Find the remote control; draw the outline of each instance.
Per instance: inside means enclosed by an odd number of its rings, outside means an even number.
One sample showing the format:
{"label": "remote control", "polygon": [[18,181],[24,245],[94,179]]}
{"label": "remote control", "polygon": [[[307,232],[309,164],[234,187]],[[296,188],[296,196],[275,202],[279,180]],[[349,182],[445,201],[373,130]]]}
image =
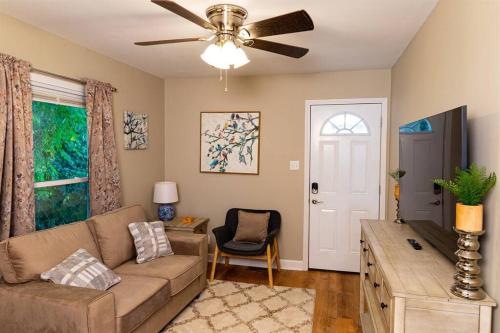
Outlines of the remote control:
{"label": "remote control", "polygon": [[410,244],[415,250],[421,250],[422,248],[422,246],[414,239],[407,239],[407,240]]}

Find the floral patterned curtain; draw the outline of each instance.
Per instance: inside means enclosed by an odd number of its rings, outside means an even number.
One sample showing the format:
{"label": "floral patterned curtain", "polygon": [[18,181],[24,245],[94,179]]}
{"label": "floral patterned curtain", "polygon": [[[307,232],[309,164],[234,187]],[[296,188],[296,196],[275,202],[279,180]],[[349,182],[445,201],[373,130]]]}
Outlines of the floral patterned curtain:
{"label": "floral patterned curtain", "polygon": [[0,240],[15,236],[33,232],[35,228],[34,175],[32,119],[32,92],[30,82],[30,64],[26,62],[4,54],[0,54]]}
{"label": "floral patterned curtain", "polygon": [[91,215],[101,214],[120,207],[120,200],[121,194],[120,183],[120,179],[118,167],[116,146],[113,125],[113,87],[109,84],[92,80],[88,80],[86,86],[86,100],[87,116],[89,151],[89,173],[90,201]]}

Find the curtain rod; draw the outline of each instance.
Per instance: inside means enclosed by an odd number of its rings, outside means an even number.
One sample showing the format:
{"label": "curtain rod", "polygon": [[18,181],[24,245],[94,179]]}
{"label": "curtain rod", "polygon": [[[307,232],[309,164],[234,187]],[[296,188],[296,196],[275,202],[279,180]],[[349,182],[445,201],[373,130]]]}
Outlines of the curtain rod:
{"label": "curtain rod", "polygon": [[[71,81],[85,85],[86,83],[86,81],[70,77],[54,73],[43,70],[32,68],[31,71],[46,75],[50,76],[67,80]],[[112,91],[117,93],[117,89],[113,87],[112,86]]]}

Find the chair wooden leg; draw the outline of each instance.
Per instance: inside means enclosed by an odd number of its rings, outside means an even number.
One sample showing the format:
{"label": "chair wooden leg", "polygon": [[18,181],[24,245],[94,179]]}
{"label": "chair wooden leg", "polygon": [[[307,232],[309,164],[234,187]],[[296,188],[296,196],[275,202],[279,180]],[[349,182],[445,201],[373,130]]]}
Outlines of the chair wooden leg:
{"label": "chair wooden leg", "polygon": [[225,261],[225,266],[227,267],[229,264],[229,257],[225,256],[227,257],[224,257]]}
{"label": "chair wooden leg", "polygon": [[272,288],[273,286],[273,281],[272,264],[272,258],[271,247],[269,243],[267,246],[267,257],[268,269],[269,287]]}
{"label": "chair wooden leg", "polygon": [[216,244],[215,248],[212,265],[211,275],[210,278],[210,282],[213,282],[215,275],[216,266],[218,257],[218,253],[219,251],[217,246]]}
{"label": "chair wooden leg", "polygon": [[274,241],[274,251],[276,255],[276,261],[277,271],[281,271],[280,259],[279,252],[279,248],[277,239],[275,236]]}

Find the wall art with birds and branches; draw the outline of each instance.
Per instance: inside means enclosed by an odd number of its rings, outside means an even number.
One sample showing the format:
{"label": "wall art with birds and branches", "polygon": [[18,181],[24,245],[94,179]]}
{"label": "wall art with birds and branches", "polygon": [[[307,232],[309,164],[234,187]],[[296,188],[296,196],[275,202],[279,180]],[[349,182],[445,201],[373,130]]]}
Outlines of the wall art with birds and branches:
{"label": "wall art with birds and branches", "polygon": [[259,174],[260,116],[260,112],[201,112],[200,125],[201,148],[200,157],[200,171],[210,173]]}
{"label": "wall art with birds and branches", "polygon": [[123,117],[124,146],[125,149],[130,150],[142,150],[148,148],[148,116],[149,115],[125,111]]}

